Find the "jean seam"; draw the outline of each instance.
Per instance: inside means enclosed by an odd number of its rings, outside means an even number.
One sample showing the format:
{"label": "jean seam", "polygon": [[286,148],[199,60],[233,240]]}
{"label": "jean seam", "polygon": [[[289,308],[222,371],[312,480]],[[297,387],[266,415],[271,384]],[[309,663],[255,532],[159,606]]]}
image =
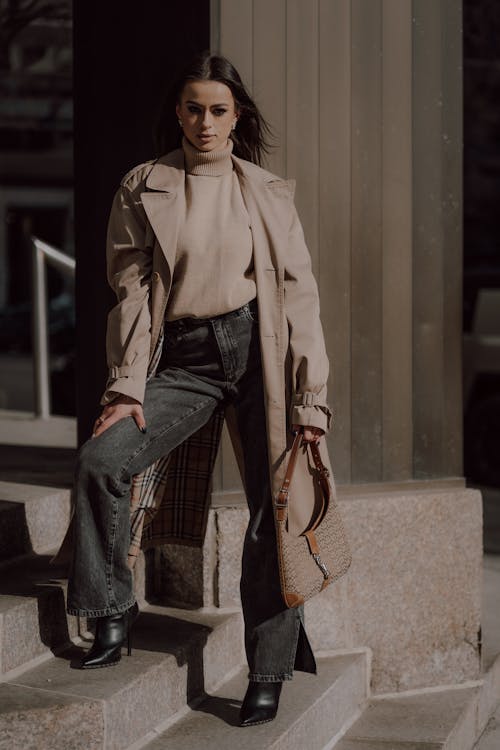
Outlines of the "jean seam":
{"label": "jean seam", "polygon": [[224,326],[216,320],[212,321],[212,322],[212,327],[217,347],[221,358],[224,374],[227,380],[229,377],[228,368],[229,362],[225,348],[226,350],[225,346],[221,346],[218,334],[218,329],[224,338]]}
{"label": "jean seam", "polygon": [[106,558],[106,577],[108,598],[110,607],[116,607],[115,593],[113,583],[114,545],[115,547],[118,509],[118,501],[114,496],[112,499],[112,520],[110,532],[110,536]]}
{"label": "jean seam", "polygon": [[[237,343],[231,333],[230,326],[223,326],[223,333],[228,344],[228,350],[233,351],[237,350]],[[227,373],[228,381],[230,378],[234,380],[237,372],[236,362],[235,362],[233,357],[232,359],[228,358],[231,368],[229,373]]]}
{"label": "jean seam", "polygon": [[253,313],[250,309],[246,309],[245,308],[244,313],[245,318],[251,322],[258,322],[258,313]]}
{"label": "jean seam", "polygon": [[247,676],[248,680],[267,682],[275,682],[294,679],[292,672],[272,673],[263,673],[249,672]]}
{"label": "jean seam", "polygon": [[114,615],[115,614],[119,614],[130,608],[136,601],[135,595],[123,605],[108,606],[98,609],[87,609],[75,607],[68,605],[66,610],[68,614],[75,616],[86,617],[90,618]]}

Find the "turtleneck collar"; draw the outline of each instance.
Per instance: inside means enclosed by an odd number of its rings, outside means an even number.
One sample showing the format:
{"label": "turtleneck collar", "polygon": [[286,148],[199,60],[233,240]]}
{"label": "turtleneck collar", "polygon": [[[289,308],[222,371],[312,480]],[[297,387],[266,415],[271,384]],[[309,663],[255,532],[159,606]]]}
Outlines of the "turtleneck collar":
{"label": "turtleneck collar", "polygon": [[229,138],[227,146],[221,149],[209,151],[204,151],[197,149],[183,134],[182,139],[182,147],[184,152],[186,173],[196,175],[219,176],[231,172],[233,168],[231,156],[233,149],[233,141]]}

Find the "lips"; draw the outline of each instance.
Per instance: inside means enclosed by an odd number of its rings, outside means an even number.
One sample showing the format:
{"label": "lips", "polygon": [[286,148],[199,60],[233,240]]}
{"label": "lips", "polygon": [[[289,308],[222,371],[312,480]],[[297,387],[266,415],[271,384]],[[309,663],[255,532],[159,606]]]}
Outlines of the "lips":
{"label": "lips", "polygon": [[202,140],[207,140],[215,136],[212,134],[209,135],[199,135],[198,137]]}

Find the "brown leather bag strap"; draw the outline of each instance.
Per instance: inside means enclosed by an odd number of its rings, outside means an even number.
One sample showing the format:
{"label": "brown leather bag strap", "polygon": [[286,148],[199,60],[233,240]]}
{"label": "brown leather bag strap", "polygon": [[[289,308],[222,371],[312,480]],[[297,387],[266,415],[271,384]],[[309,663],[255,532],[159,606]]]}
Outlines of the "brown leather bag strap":
{"label": "brown leather bag strap", "polygon": [[317,469],[321,474],[327,477],[329,476],[329,471],[323,463],[320,454],[318,445],[315,443],[310,443],[309,445],[314,462]]}
{"label": "brown leather bag strap", "polygon": [[298,431],[295,435],[290,454],[284,479],[275,499],[276,516],[278,520],[284,520],[286,517],[286,511],[288,503],[288,495],[294,469],[296,464],[297,454],[301,440],[301,433]]}
{"label": "brown leather bag strap", "polygon": [[310,446],[311,453],[317,470],[319,474],[319,480],[325,497],[330,498],[331,488],[329,481],[330,472],[329,471],[322,461],[317,444],[311,443]]}
{"label": "brown leather bag strap", "polygon": [[[302,434],[299,430],[295,435],[290,454],[284,479],[278,493],[275,501],[276,517],[278,521],[284,521],[287,515],[288,501],[290,487],[296,463],[298,450],[302,439]],[[314,443],[307,443],[316,468],[319,474],[319,479],[325,500],[330,497],[330,486],[328,480],[329,472],[323,463],[319,451],[318,445]],[[319,514],[320,519],[323,514]]]}

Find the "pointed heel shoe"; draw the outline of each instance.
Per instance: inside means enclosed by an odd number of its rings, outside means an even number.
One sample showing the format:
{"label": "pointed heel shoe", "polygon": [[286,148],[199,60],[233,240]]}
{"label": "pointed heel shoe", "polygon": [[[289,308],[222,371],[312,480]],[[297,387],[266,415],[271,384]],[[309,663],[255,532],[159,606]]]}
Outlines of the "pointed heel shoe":
{"label": "pointed heel shoe", "polygon": [[268,682],[250,681],[240,710],[240,726],[250,726],[265,723],[274,719],[278,710],[279,699],[283,682]]}
{"label": "pointed heel shoe", "polygon": [[96,624],[96,629],[94,642],[91,648],[76,667],[82,669],[90,669],[111,666],[117,664],[121,658],[121,647],[127,642],[127,654],[131,656],[131,628],[139,613],[139,606],[135,602],[130,609],[122,613],[98,618]]}

